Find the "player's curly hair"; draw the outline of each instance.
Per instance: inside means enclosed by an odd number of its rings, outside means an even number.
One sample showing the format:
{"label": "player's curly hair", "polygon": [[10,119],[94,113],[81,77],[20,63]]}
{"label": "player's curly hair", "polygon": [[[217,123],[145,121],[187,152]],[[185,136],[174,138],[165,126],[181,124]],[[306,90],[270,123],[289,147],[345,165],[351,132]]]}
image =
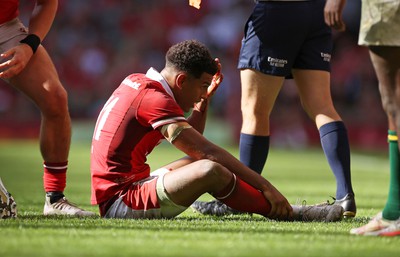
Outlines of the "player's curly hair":
{"label": "player's curly hair", "polygon": [[178,70],[186,72],[190,75],[196,78],[200,78],[203,72],[213,75],[217,72],[218,68],[217,64],[214,59],[211,55],[207,47],[203,44],[196,40],[187,40],[176,44],[170,47],[166,54],[166,66],[172,66]]}

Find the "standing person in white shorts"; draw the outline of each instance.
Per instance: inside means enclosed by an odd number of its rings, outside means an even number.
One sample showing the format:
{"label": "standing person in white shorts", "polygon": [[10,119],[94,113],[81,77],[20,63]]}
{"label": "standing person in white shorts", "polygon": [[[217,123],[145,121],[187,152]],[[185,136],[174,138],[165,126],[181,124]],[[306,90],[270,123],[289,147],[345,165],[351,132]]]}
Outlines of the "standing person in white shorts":
{"label": "standing person in white shorts", "polygon": [[[56,70],[46,50],[41,44],[51,27],[57,11],[58,1],[54,0],[37,0],[27,27],[23,25],[18,17],[19,13],[19,0],[12,0],[6,1],[0,0],[0,78],[29,98],[38,108],[41,113],[40,149],[44,162],[44,174],[43,178],[45,193],[44,215],[68,215],[83,216],[94,215],[93,212],[86,211],[70,203],[65,197],[63,193],[66,186],[66,176],[71,136],[71,122],[68,109],[67,94],[60,81]],[[11,205],[5,208],[11,209]]]}
{"label": "standing person in white shorts", "polygon": [[400,235],[400,162],[398,138],[400,134],[400,0],[388,0],[384,1],[372,0],[363,0],[361,18],[359,37],[358,44],[368,46],[371,60],[378,79],[382,104],[388,119],[388,139],[389,149],[390,177],[388,197],[382,212],[378,213],[369,223],[359,228],[352,229],[350,233],[360,235],[391,236],[396,236]]}

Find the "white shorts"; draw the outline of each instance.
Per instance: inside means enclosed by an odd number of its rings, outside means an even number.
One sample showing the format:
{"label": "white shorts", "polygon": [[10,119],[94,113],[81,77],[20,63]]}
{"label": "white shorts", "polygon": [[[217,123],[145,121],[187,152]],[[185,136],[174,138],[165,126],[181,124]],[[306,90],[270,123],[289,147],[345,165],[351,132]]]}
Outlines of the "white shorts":
{"label": "white shorts", "polygon": [[[2,53],[6,51],[19,44],[21,40],[25,38],[28,34],[28,30],[27,29],[21,22],[18,18],[16,18],[0,25],[0,53]],[[9,80],[7,79],[3,79],[4,81],[9,82]]]}
{"label": "white shorts", "polygon": [[164,187],[163,181],[164,175],[170,170],[162,168],[151,173],[149,177],[137,182],[133,183],[126,193],[117,198],[113,204],[109,208],[103,218],[143,219],[150,219],[171,218],[175,217],[187,209],[188,207],[178,205],[172,202],[167,193]]}
{"label": "white shorts", "polygon": [[25,38],[28,34],[28,30],[22,23],[18,18],[16,18],[0,25],[0,53],[2,53],[7,50],[19,44],[20,41]]}

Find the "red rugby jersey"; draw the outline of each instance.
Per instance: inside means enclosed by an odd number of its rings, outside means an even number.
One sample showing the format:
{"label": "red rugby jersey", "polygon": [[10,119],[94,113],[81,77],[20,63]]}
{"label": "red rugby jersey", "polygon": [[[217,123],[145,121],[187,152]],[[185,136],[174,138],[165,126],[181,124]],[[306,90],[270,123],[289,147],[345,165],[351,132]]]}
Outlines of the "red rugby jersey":
{"label": "red rugby jersey", "polygon": [[166,124],[182,121],[186,121],[183,111],[176,102],[167,83],[157,71],[151,69],[145,74],[130,74],[114,92],[102,109],[98,118],[93,136],[91,154],[92,204],[98,204],[109,199],[118,192],[130,186],[133,182],[148,177],[150,173],[150,166],[146,163],[147,156],[160,142],[164,138],[157,128]]}
{"label": "red rugby jersey", "polygon": [[19,13],[18,9],[19,5],[19,0],[0,0],[0,25],[9,21],[17,17]]}

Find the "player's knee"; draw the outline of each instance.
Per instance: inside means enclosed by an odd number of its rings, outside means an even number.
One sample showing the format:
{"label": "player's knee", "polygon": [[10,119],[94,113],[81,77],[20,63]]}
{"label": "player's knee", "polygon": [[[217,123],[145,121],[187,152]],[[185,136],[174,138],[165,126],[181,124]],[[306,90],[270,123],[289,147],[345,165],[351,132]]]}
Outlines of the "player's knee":
{"label": "player's knee", "polygon": [[204,159],[197,161],[198,165],[198,171],[200,174],[200,176],[205,177],[209,176],[213,171],[216,168],[214,167],[218,164],[215,162],[207,159]]}
{"label": "player's knee", "polygon": [[243,119],[246,120],[255,120],[257,121],[266,119],[270,114],[270,110],[269,110],[266,108],[257,108],[254,106],[249,106],[245,104],[244,104],[241,109],[243,115]]}
{"label": "player's knee", "polygon": [[229,171],[220,164],[216,162],[208,160],[200,160],[199,170],[197,171],[201,173],[200,175],[203,179],[209,183],[220,183],[226,180],[229,180],[230,176]]}
{"label": "player's knee", "polygon": [[395,116],[397,109],[397,107],[394,101],[394,100],[387,96],[382,94],[381,101],[382,99],[382,106],[387,115],[393,117]]}
{"label": "player's knee", "polygon": [[325,104],[318,104],[310,102],[302,101],[301,99],[301,105],[304,111],[311,120],[315,120],[317,115],[322,114],[326,114],[329,112],[330,112],[331,107]]}
{"label": "player's knee", "polygon": [[55,86],[49,85],[48,88],[50,88],[46,91],[46,95],[44,98],[44,103],[41,103],[41,110],[44,116],[48,117],[52,117],[65,116],[68,112],[68,96],[66,91],[60,84],[59,86]]}

